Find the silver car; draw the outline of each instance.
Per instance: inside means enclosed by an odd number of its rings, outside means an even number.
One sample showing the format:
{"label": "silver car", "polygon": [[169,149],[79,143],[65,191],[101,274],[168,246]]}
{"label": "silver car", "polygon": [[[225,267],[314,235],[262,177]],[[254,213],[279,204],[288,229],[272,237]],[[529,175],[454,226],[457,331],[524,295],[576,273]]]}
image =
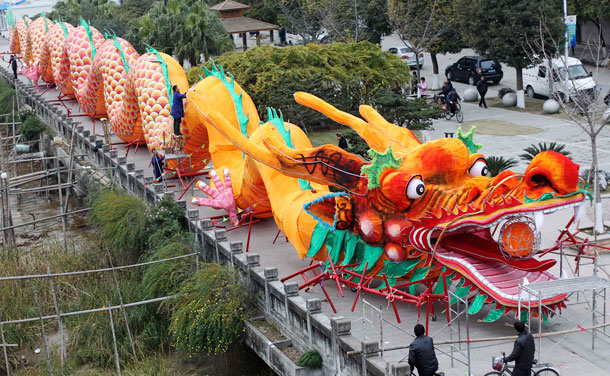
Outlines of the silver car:
{"label": "silver car", "polygon": [[412,49],[406,46],[395,47],[390,47],[388,50],[390,53],[398,55],[405,63],[409,65],[410,68],[415,69],[419,63],[420,70],[424,63],[424,54],[422,53],[419,54],[417,61],[416,60],[416,54],[412,50]]}

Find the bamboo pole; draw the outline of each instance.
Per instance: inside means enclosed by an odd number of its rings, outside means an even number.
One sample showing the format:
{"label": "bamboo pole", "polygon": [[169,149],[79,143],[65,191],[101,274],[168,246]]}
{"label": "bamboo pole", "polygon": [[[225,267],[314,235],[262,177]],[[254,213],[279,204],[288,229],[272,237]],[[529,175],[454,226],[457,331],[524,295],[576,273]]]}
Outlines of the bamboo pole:
{"label": "bamboo pole", "polygon": [[[60,336],[60,348],[61,370],[61,374],[64,375],[64,364],[66,352],[63,325],[61,317],[61,312],[59,306],[56,292],[53,279],[49,278],[50,287],[57,316],[57,320]],[[50,267],[47,263],[47,274],[50,275]]]}
{"label": "bamboo pole", "polygon": [[36,290],[32,281],[30,281],[31,286],[34,296],[35,303],[38,309],[40,326],[43,342],[46,358],[49,374],[51,376],[53,376],[53,371],[51,363],[49,351],[48,352],[46,333],[45,334],[42,312],[39,302],[38,297]]}
{"label": "bamboo pole", "polygon": [[[74,316],[82,314],[102,312],[120,309],[120,306],[110,306],[108,307],[104,307],[92,309],[77,311],[62,313],[60,315],[61,318],[67,317]],[[0,321],[0,325],[17,324],[21,323],[34,322],[42,319],[43,320],[55,319],[57,315],[46,315],[46,316],[22,319],[12,320]],[[159,302],[177,297],[179,295],[171,295],[162,297],[149,299],[147,300],[124,304],[125,308],[132,307]]]}
{"label": "bamboo pole", "polygon": [[6,350],[7,345],[5,340],[4,329],[4,325],[0,323],[0,332],[2,343],[3,350],[6,367],[7,376],[10,376],[10,362],[9,364],[7,349]]}
{"label": "bamboo pole", "polygon": [[[121,376],[121,371],[120,367],[119,356],[117,346],[115,330],[113,317],[112,310],[109,310],[110,323],[113,341],[113,346],[114,350],[115,360],[118,376]],[[108,302],[108,306],[110,306],[110,302]]]}
{"label": "bamboo pole", "polygon": [[116,274],[116,271],[113,264],[112,259],[107,249],[106,254],[108,258],[109,262],[111,266],[113,279],[118,295],[120,305],[124,318],[128,336],[134,357],[137,361],[137,355],[135,347],[131,333],[126,312],[124,308],[124,304],[120,288]]}
{"label": "bamboo pole", "polygon": [[[12,229],[31,225],[49,220],[54,219],[61,217],[61,214],[60,214],[31,221],[19,224],[5,227],[0,229],[0,231],[12,230]],[[66,215],[70,215],[91,210],[91,208],[84,208],[86,209],[81,209],[66,213]]]}
{"label": "bamboo pole", "polygon": [[[87,274],[94,273],[107,272],[112,270],[112,268],[100,268],[102,269],[97,269],[73,272],[67,272],[47,274],[38,274],[32,275],[14,276],[0,277],[0,282],[4,281],[21,280],[59,277],[66,276],[70,276]],[[177,256],[172,257],[160,260],[157,260],[140,263],[114,267],[114,270],[120,270],[132,268],[154,264],[164,262],[175,260],[198,255],[198,253],[194,252],[189,254]]]}

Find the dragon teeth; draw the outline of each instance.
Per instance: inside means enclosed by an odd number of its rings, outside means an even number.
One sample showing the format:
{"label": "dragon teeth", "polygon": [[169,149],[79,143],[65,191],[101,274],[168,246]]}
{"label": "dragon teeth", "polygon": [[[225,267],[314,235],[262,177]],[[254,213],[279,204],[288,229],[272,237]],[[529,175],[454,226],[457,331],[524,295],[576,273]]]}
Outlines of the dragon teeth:
{"label": "dragon teeth", "polygon": [[577,223],[579,222],[582,217],[582,216],[584,213],[584,206],[583,202],[581,202],[576,206],[574,208],[574,222]]}
{"label": "dragon teeth", "polygon": [[537,233],[541,233],[544,223],[544,216],[543,212],[539,211],[533,213],[534,220],[536,228]]}

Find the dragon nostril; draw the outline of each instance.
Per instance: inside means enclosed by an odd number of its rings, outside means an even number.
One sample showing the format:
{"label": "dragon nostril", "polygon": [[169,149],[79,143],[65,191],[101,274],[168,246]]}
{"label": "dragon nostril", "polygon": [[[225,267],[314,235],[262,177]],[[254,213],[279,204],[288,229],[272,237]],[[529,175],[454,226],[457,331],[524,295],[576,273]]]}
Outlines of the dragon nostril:
{"label": "dragon nostril", "polygon": [[541,174],[536,174],[531,177],[531,181],[534,186],[537,187],[552,186],[550,181],[549,181],[547,177]]}

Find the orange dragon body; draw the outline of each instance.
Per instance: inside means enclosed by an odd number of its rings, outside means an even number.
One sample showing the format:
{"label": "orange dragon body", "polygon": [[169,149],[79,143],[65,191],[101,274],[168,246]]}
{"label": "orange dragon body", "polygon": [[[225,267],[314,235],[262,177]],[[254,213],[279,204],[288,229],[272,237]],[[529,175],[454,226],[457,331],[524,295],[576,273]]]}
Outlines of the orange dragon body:
{"label": "orange dragon body", "polygon": [[[578,165],[563,155],[550,151],[541,153],[533,159],[523,175],[505,171],[495,177],[487,177],[485,157],[476,151],[481,147],[473,142],[472,133],[421,143],[409,130],[387,122],[371,106],[361,106],[360,112],[364,120],[343,112],[310,94],[295,93],[296,101],[354,129],[369,144],[372,161],[368,162],[333,145],[313,146],[299,127],[285,122],[271,109],[266,123],[244,131],[212,108],[199,105],[205,92],[196,87],[188,94],[207,125],[211,145],[220,145],[210,153],[216,169],[213,188],[202,182],[197,184],[210,198],[193,198],[193,203],[226,209],[235,222],[237,212],[261,204],[270,210],[278,226],[296,249],[300,257],[310,257],[323,263],[322,269],[341,274],[342,281],[357,281],[361,278],[382,278],[385,282],[377,289],[390,294],[397,300],[421,304],[416,294],[418,284],[426,286],[426,295],[441,297],[450,286],[456,296],[470,301],[470,314],[476,314],[486,304],[492,305],[485,321],[493,321],[510,312],[516,312],[519,300],[526,301],[536,315],[541,311],[545,319],[564,304],[565,294],[543,296],[540,308],[538,298],[519,296],[519,285],[558,279],[549,270],[556,260],[537,259],[543,215],[570,206],[580,213],[586,194],[578,185]],[[208,80],[222,75],[216,70],[208,73]],[[329,186],[339,188],[340,192],[330,192]]]}

